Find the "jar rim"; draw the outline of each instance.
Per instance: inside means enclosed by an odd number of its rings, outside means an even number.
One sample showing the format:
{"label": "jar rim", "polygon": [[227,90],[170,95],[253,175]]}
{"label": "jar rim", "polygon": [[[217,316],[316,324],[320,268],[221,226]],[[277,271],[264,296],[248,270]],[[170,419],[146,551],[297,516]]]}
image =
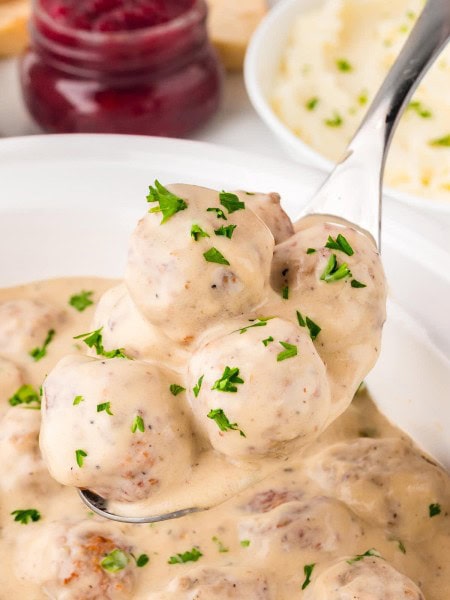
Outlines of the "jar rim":
{"label": "jar rim", "polygon": [[148,39],[152,37],[158,37],[165,33],[183,29],[207,17],[207,6],[205,0],[193,0],[193,4],[190,8],[173,19],[161,24],[140,28],[139,29],[105,32],[85,30],[68,26],[50,17],[41,4],[41,0],[33,0],[33,10],[36,17],[54,31],[62,35],[75,37],[84,42],[93,46],[104,44],[106,40],[121,44],[130,42],[134,45],[141,40]]}

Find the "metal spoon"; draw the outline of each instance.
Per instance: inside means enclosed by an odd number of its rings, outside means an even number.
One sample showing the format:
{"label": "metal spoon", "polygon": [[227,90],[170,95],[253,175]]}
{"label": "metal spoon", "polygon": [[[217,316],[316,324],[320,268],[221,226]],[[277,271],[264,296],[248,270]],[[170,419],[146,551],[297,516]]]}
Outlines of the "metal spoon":
{"label": "metal spoon", "polygon": [[[381,187],[386,157],[395,128],[413,93],[422,78],[450,38],[450,0],[429,0],[398,57],[380,88],[359,128],[350,142],[343,157],[303,211],[303,215],[320,214],[348,221],[371,235],[376,242],[380,245],[381,207]],[[82,500],[91,510],[103,517],[117,521],[132,523],[149,523],[182,517],[188,514],[208,509],[208,507],[193,507],[157,515],[141,517],[132,517],[114,514],[107,509],[107,500],[89,490],[81,489],[79,493]]]}

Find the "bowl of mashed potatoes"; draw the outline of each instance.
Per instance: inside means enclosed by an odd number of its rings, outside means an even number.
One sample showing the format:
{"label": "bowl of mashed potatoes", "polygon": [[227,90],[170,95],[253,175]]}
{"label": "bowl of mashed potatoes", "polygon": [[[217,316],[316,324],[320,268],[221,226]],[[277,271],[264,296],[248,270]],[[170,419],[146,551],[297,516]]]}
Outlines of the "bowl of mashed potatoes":
{"label": "bowl of mashed potatoes", "polygon": [[[272,9],[255,34],[246,57],[245,75],[247,90],[257,113],[279,139],[292,158],[329,170],[339,158],[362,119],[384,77],[400,51],[423,6],[420,0],[285,0]],[[385,183],[388,195],[411,205],[448,212],[450,205],[450,48],[446,48],[429,71],[413,97],[401,120],[390,150],[385,173]]]}

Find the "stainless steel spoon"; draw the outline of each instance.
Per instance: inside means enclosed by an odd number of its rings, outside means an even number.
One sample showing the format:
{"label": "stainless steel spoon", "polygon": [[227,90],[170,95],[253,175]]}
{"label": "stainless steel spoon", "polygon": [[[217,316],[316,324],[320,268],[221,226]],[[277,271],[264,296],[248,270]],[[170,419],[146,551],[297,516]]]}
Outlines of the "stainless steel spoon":
{"label": "stainless steel spoon", "polygon": [[[381,229],[381,187],[387,152],[397,124],[413,93],[422,78],[450,38],[450,0],[428,0],[401,52],[380,88],[359,128],[350,142],[343,157],[303,211],[303,215],[319,214],[345,220],[368,232],[379,245]],[[194,507],[152,516],[134,517],[119,515],[109,512],[107,500],[89,490],[81,489],[79,493],[84,503],[94,512],[103,517],[117,521],[132,523],[150,523],[176,518],[207,509]]]}

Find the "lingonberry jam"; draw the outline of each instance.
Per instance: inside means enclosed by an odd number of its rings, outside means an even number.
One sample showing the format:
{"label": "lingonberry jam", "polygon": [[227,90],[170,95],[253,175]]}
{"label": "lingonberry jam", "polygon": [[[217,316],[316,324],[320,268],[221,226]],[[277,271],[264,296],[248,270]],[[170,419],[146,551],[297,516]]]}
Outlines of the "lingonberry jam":
{"label": "lingonberry jam", "polygon": [[221,70],[207,36],[206,27],[206,6],[203,0],[35,0],[31,23],[31,45],[21,61],[21,81],[26,104],[35,121],[45,130],[51,132],[92,132],[182,136],[204,123],[218,108],[221,84]]}

